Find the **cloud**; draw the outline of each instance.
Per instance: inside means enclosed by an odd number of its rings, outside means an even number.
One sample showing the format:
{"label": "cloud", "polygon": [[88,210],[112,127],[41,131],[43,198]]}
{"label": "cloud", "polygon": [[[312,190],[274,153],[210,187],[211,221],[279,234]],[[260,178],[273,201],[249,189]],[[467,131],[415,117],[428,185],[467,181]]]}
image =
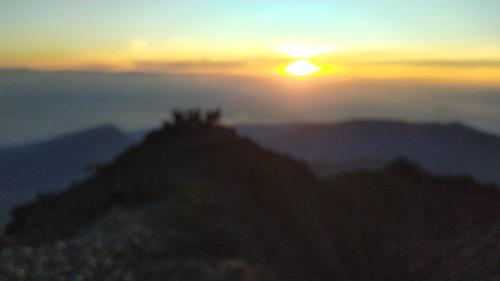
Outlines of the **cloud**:
{"label": "cloud", "polygon": [[447,67],[470,68],[500,68],[500,60],[397,60],[393,61],[379,61],[371,62],[355,63],[355,64],[378,65],[397,66],[436,67]]}
{"label": "cloud", "polygon": [[211,60],[201,59],[203,60],[195,60],[173,61],[158,61],[150,60],[138,61],[133,64],[137,70],[147,71],[170,72],[178,72],[198,70],[226,70],[233,69],[245,66],[248,62],[244,60],[221,61]]}
{"label": "cloud", "polygon": [[243,73],[248,72],[250,73],[276,67],[285,63],[287,63],[291,60],[278,57],[268,56],[254,56],[235,59],[208,59],[186,60],[138,60],[133,63],[133,67],[136,71],[155,72],[180,73],[193,72],[227,72],[229,73],[234,71]]}

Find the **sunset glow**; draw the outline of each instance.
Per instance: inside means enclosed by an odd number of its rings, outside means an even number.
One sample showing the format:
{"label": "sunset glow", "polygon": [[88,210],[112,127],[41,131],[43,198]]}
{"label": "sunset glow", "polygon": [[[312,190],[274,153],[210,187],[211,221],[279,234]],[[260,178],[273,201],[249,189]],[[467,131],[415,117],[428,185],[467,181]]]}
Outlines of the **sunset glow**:
{"label": "sunset glow", "polygon": [[298,76],[300,77],[313,75],[321,70],[321,67],[318,66],[314,64],[307,60],[300,60],[293,63],[292,63],[285,68],[286,73],[287,73],[294,76]]}
{"label": "sunset glow", "polygon": [[[190,74],[194,73],[274,77],[271,71],[284,66],[286,74],[293,76],[309,76],[322,71],[325,67],[336,65],[336,72],[326,72],[326,77],[362,78],[367,77],[380,79],[412,78],[466,82],[500,83],[500,42],[497,35],[499,2],[487,0],[478,3],[462,0],[458,3],[440,0],[432,7],[420,1],[412,1],[412,5],[385,0],[380,3],[365,1],[290,1],[285,5],[260,1],[235,4],[231,1],[221,0],[214,6],[207,1],[191,0],[181,3],[169,1],[146,5],[135,1],[106,0],[97,10],[94,1],[49,1],[7,1],[0,10],[2,42],[0,46],[0,68],[14,69],[21,68],[41,70],[95,70],[113,72],[129,71]],[[433,31],[452,26],[452,31],[440,35]],[[414,15],[427,14],[425,23]],[[74,16],[67,11],[79,11]],[[260,17],[248,17],[258,13]],[[263,14],[261,7],[267,7]]]}
{"label": "sunset glow", "polygon": [[288,44],[283,47],[283,53],[289,56],[294,58],[301,59],[311,58],[324,53],[332,52],[337,49],[332,47],[324,45],[315,45],[300,43],[295,43],[293,44]]}

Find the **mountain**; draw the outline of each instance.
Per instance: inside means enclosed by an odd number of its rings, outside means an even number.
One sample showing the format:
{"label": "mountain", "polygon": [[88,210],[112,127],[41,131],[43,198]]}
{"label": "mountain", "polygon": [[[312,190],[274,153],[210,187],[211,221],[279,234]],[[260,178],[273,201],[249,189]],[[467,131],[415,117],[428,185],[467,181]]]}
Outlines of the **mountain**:
{"label": "mountain", "polygon": [[500,183],[500,137],[474,130],[457,123],[447,124],[416,124],[392,121],[352,121],[338,124],[305,124],[238,126],[239,132],[251,138],[264,147],[299,158],[311,163],[321,163],[319,171],[324,175],[326,166],[332,166],[332,173],[342,169],[338,167],[368,168],[381,167],[380,163],[387,163],[398,158],[405,158],[415,162],[434,173],[443,174],[468,174],[483,182],[491,182]]}
{"label": "mountain", "polygon": [[[473,130],[458,124],[443,125],[437,124],[411,124],[399,122],[353,121],[344,123],[327,125],[306,125],[302,124],[255,126],[239,126],[237,130],[267,148],[305,160],[317,175],[321,177],[362,169],[367,170],[381,169],[395,159],[401,157],[412,160],[433,172],[443,174],[469,174],[482,181],[500,183],[500,138]],[[123,132],[112,126],[102,126],[93,129],[72,133],[43,142],[0,149],[0,182],[5,187],[0,191],[2,210],[0,217],[0,223],[5,221],[7,210],[18,204],[34,198],[38,193],[59,190],[73,181],[82,179],[90,174],[87,170],[96,164],[107,162],[128,146],[138,142],[146,135],[147,130]]]}
{"label": "mountain", "polygon": [[318,177],[323,178],[329,177],[329,176],[341,174],[352,171],[365,170],[380,170],[384,168],[389,164],[388,160],[374,159],[358,159],[350,161],[337,163],[334,162],[321,160],[308,162],[311,169]]}
{"label": "mountain", "polygon": [[500,275],[500,191],[492,185],[480,184],[465,176],[436,176],[405,160],[397,160],[387,167],[372,171],[356,171],[318,180],[305,163],[263,148],[229,128],[218,125],[216,112],[203,117],[196,111],[175,114],[174,122],[168,122],[160,129],[149,133],[142,142],[128,149],[106,165],[100,167],[93,176],[60,192],[42,195],[35,201],[17,208],[7,229],[8,243],[0,254],[0,280],[51,280],[57,277],[72,280],[235,280],[449,280],[496,280]]}
{"label": "mountain", "polygon": [[500,191],[492,185],[477,185],[470,177],[438,176],[431,175],[417,166],[404,160],[397,160],[381,171],[357,171],[323,179],[324,195],[330,204],[331,234],[338,243],[341,265],[355,280],[493,280],[499,276],[498,266],[500,259]]}
{"label": "mountain", "polygon": [[[280,280],[305,280],[314,274],[316,280],[330,280],[338,271],[334,254],[321,210],[322,202],[318,192],[319,183],[304,163],[263,149],[246,138],[238,136],[234,130],[210,124],[210,118],[203,122],[197,117],[185,122],[182,116],[174,124],[166,123],[163,128],[147,135],[143,142],[129,149],[84,182],[74,184],[63,192],[43,195],[36,201],[15,210],[12,221],[7,228],[7,234],[18,244],[35,245],[63,239],[83,239],[96,228],[99,234],[108,226],[116,209],[124,209],[131,225],[137,216],[141,228],[152,229],[157,233],[156,244],[144,247],[155,248],[152,258],[164,264],[162,274],[166,274],[165,267],[170,260],[172,266],[187,259],[208,264],[223,264],[229,260],[241,261],[270,270]],[[109,241],[122,241],[132,226],[125,224],[109,232],[115,237]],[[142,252],[127,252],[136,262],[140,262]],[[155,272],[151,265],[147,264],[148,272]]]}
{"label": "mountain", "polygon": [[38,193],[58,191],[67,186],[72,182],[82,179],[91,174],[89,170],[91,165],[107,162],[132,143],[130,138],[115,127],[111,126],[98,127],[54,138],[47,141],[8,147],[0,149],[0,183],[2,187],[0,191],[1,212],[3,214],[16,205],[35,199]]}

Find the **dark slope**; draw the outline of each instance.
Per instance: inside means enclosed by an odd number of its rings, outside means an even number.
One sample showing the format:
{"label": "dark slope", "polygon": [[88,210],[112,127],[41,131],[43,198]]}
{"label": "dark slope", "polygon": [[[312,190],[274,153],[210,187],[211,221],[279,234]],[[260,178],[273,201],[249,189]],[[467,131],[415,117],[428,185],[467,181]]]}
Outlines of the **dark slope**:
{"label": "dark slope", "polygon": [[[447,125],[439,124],[415,124],[391,121],[354,121],[345,123],[331,124],[300,124],[257,126],[242,126],[238,128],[242,134],[248,136],[263,146],[276,151],[289,154],[295,157],[311,162],[321,161],[325,163],[330,162],[334,173],[343,165],[363,168],[363,162],[367,162],[366,167],[371,167],[373,163],[389,162],[402,157],[412,160],[432,172],[442,174],[468,174],[481,181],[500,183],[500,137],[480,132],[456,123]],[[323,173],[325,165],[321,165]]]}
{"label": "dark slope", "polygon": [[[498,277],[500,273],[492,264],[500,264],[500,216],[500,191],[491,185],[478,185],[468,177],[454,177],[432,176],[415,165],[399,159],[386,169],[379,172],[354,172],[326,179],[324,183],[325,192],[332,207],[331,213],[334,240],[339,242],[338,247],[341,254],[342,267],[350,271],[355,280],[460,280],[447,271],[468,272],[462,280],[491,280],[480,276]],[[467,252],[476,253],[473,257],[461,255]],[[467,263],[474,258],[480,259],[475,262]]]}
{"label": "dark slope", "polygon": [[307,280],[313,274],[316,280],[331,280],[337,269],[325,223],[321,217],[325,208],[318,193],[318,183],[305,164],[260,148],[246,138],[241,138],[231,129],[197,124],[193,127],[165,124],[163,129],[149,134],[142,143],[128,150],[85,182],[74,185],[62,193],[44,196],[38,201],[17,209],[12,222],[8,228],[8,234],[18,243],[45,243],[58,239],[77,237],[86,231],[113,208],[119,207],[148,210],[153,205],[163,206],[163,212],[149,214],[162,222],[162,217],[180,213],[172,222],[158,224],[153,227],[158,230],[163,229],[164,237],[174,230],[188,233],[168,251],[168,256],[209,259],[240,258],[253,263],[269,266],[275,271],[280,280]]}
{"label": "dark slope", "polygon": [[58,191],[75,181],[91,174],[87,169],[89,165],[107,162],[113,157],[131,144],[131,140],[114,126],[102,126],[99,127],[55,138],[48,141],[4,148],[0,150],[0,200],[4,210],[34,199],[38,193]]}
{"label": "dark slope", "polygon": [[[0,279],[16,280],[18,266],[30,280],[45,280],[63,276],[69,279],[152,280],[204,280],[208,281],[259,280],[493,280],[499,277],[500,249],[500,192],[494,186],[477,184],[468,177],[435,176],[406,161],[397,161],[382,171],[359,171],[325,179],[322,183],[318,182],[303,163],[263,149],[227,128],[196,122],[176,125],[167,124],[160,130],[149,133],[142,143],[129,149],[86,181],[72,186],[62,193],[43,196],[37,201],[16,210],[8,231],[11,241],[8,251],[0,251]],[[33,270],[45,259],[45,273]]]}

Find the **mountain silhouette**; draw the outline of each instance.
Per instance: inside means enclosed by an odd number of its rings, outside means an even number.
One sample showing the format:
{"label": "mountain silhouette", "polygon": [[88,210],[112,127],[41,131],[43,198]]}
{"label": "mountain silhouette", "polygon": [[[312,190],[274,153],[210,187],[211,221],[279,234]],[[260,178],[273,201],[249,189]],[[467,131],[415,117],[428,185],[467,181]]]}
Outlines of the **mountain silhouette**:
{"label": "mountain silhouette", "polygon": [[[410,161],[398,160],[378,171],[356,171],[318,180],[304,162],[262,148],[233,129],[218,125],[219,112],[177,112],[173,121],[146,135],[142,142],[128,149],[106,165],[100,166],[92,177],[72,185],[60,192],[42,195],[35,201],[17,208],[7,229],[8,251],[0,251],[0,260],[8,261],[0,265],[0,276],[10,280],[20,275],[50,278],[57,276],[87,280],[106,278],[113,280],[402,280],[493,280],[499,276],[497,265],[500,261],[500,191],[492,185],[475,183],[469,176],[434,176]],[[41,271],[34,270],[39,263],[45,264]]]}
{"label": "mountain silhouette", "polygon": [[[481,181],[500,183],[500,138],[492,135],[485,134],[458,124],[443,125],[437,124],[411,124],[400,122],[362,121],[353,121],[338,124],[322,125],[303,125],[299,124],[256,126],[239,126],[238,131],[267,148],[305,160],[315,173],[321,177],[357,170],[380,170],[393,160],[402,157],[409,159],[438,174],[468,174]],[[51,192],[67,187],[72,181],[80,180],[89,175],[89,170],[99,164],[110,160],[132,144],[138,142],[147,134],[147,130],[124,132],[108,125],[65,135],[48,141],[0,149],[0,180],[4,187],[0,192],[1,211],[0,224],[6,222],[5,214],[13,207],[34,198],[38,193]]]}
{"label": "mountain silhouette", "polygon": [[320,175],[328,174],[327,170],[330,169],[332,174],[345,171],[349,169],[380,168],[392,161],[399,158],[405,158],[415,162],[432,172],[440,174],[467,174],[482,182],[492,182],[500,184],[500,137],[475,130],[457,123],[445,124],[416,124],[393,121],[352,121],[336,124],[303,124],[240,126],[239,132],[251,138],[264,147],[299,158],[311,163],[313,167],[317,168]]}
{"label": "mountain silhouette", "polygon": [[[498,274],[497,269],[487,265],[500,262],[500,213],[500,192],[494,185],[478,185],[469,177],[433,176],[411,162],[399,159],[381,171],[358,171],[323,179],[324,193],[331,207],[330,212],[332,232],[335,241],[339,241],[338,247],[341,254],[342,268],[346,269],[356,280],[450,280],[451,276],[447,276],[451,267],[470,271],[458,280],[486,280]],[[460,253],[469,251],[475,252],[476,256],[466,257]],[[489,245],[491,249],[482,251],[477,248]],[[481,261],[469,263],[474,257]],[[420,270],[410,270],[418,265]],[[452,261],[460,262],[455,265]],[[425,253],[422,248],[430,252]]]}
{"label": "mountain silhouette", "polygon": [[[262,149],[246,138],[239,137],[234,130],[212,124],[209,117],[202,119],[197,112],[190,112],[186,118],[177,116],[175,123],[165,123],[162,129],[154,131],[147,135],[143,142],[129,149],[86,181],[74,184],[61,193],[42,195],[38,201],[18,208],[13,214],[13,220],[7,228],[7,233],[17,243],[34,245],[79,236],[115,208],[135,209],[156,206],[164,211],[160,214],[151,210],[150,216],[162,221],[155,229],[171,227],[168,231],[175,230],[188,233],[163,258],[174,255],[178,258],[188,256],[212,260],[233,258],[271,267],[281,280],[304,280],[313,273],[317,280],[328,280],[337,269],[325,222],[320,211],[322,202],[318,192],[319,184],[306,165],[291,158]],[[181,213],[177,217],[169,218],[175,213]]]}
{"label": "mountain silhouette", "polygon": [[0,191],[0,201],[2,215],[16,205],[35,199],[38,193],[59,191],[74,181],[79,180],[91,174],[88,168],[92,165],[107,162],[132,143],[128,136],[113,126],[106,125],[65,135],[41,142],[2,148],[0,152],[0,183],[2,187]]}

